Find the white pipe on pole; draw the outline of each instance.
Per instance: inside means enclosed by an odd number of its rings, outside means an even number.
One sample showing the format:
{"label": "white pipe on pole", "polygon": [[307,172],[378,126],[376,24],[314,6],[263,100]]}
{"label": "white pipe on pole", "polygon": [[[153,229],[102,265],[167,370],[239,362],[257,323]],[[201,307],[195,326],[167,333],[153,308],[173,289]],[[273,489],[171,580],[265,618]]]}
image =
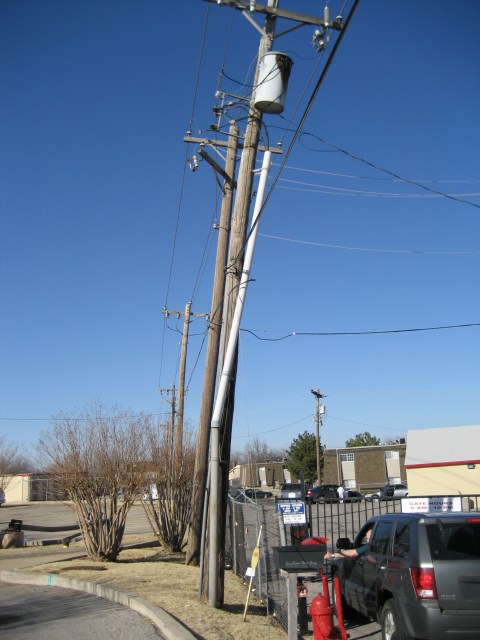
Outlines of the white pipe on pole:
{"label": "white pipe on pole", "polygon": [[258,230],[257,220],[261,211],[271,159],[271,152],[267,150],[264,154],[251,227],[251,234],[247,243],[241,279],[238,291],[235,309],[221,376],[212,416],[211,425],[210,478],[209,552],[208,563],[208,601],[211,606],[217,607],[218,591],[217,579],[219,548],[219,540],[218,531],[220,466],[219,462],[220,448],[220,423],[224,406],[239,333],[241,319],[245,302],[253,256]]}

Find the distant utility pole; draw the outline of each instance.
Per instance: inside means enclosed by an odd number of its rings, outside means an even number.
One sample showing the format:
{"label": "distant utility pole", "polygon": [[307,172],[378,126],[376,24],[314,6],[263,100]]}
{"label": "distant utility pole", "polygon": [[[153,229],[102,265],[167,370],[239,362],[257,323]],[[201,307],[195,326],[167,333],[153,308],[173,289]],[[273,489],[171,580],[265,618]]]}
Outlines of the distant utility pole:
{"label": "distant utility pole", "polygon": [[316,412],[315,416],[316,428],[316,455],[317,477],[317,483],[321,485],[321,461],[320,438],[320,426],[322,425],[322,421],[321,417],[324,413],[325,409],[324,405],[320,403],[320,400],[326,396],[326,394],[322,394],[319,389],[313,390],[312,388],[311,393],[316,397]]}
{"label": "distant utility pole", "polygon": [[186,356],[187,358],[188,337],[190,320],[190,316],[194,315],[199,318],[208,314],[191,314],[191,302],[187,302],[184,313],[178,311],[174,311],[163,309],[164,316],[168,318],[171,315],[175,315],[178,319],[184,314],[184,319],[182,335],[180,361],[178,399],[178,406],[176,412],[176,421],[175,418],[175,386],[170,390],[165,390],[172,393],[171,448],[175,447],[175,460],[177,463],[181,460],[183,445],[184,413],[185,395]]}
{"label": "distant utility pole", "polygon": [[184,323],[182,336],[179,381],[179,394],[177,420],[175,447],[175,455],[177,467],[182,458],[183,440],[184,414],[185,394],[185,384],[186,362],[190,317],[191,301],[189,301],[185,307],[184,318]]}
{"label": "distant utility pole", "polygon": [[171,388],[160,388],[159,390],[162,397],[166,394],[166,401],[171,405],[170,414],[169,429],[168,440],[170,448],[173,449],[174,444],[176,416],[176,389],[174,384]]}

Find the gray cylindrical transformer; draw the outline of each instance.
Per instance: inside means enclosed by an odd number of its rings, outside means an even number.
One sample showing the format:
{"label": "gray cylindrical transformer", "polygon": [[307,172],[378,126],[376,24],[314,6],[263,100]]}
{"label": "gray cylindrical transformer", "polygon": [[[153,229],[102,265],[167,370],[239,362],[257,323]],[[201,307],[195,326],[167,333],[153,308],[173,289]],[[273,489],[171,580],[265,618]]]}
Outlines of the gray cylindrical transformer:
{"label": "gray cylindrical transformer", "polygon": [[256,88],[255,99],[255,107],[264,113],[277,114],[283,112],[284,108],[289,76],[293,62],[288,56],[279,52],[268,52],[262,57],[259,69],[258,84]]}

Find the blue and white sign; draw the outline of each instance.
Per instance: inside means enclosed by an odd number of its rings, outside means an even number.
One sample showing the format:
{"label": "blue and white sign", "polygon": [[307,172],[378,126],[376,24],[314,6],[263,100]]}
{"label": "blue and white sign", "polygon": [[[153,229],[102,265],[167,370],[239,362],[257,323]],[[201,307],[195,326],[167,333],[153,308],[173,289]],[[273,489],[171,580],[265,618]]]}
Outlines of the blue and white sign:
{"label": "blue and white sign", "polygon": [[306,523],[305,508],[304,502],[300,500],[284,500],[277,503],[278,508],[281,512],[283,517],[283,524],[302,524]]}

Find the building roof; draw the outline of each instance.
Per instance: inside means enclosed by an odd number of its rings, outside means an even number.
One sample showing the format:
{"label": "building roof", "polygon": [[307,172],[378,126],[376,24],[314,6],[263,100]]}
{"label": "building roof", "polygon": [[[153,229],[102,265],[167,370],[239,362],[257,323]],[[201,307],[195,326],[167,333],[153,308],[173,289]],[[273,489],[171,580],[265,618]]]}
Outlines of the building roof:
{"label": "building roof", "polygon": [[405,462],[405,468],[411,468],[455,465],[473,463],[480,463],[480,425],[407,431],[407,446]]}

